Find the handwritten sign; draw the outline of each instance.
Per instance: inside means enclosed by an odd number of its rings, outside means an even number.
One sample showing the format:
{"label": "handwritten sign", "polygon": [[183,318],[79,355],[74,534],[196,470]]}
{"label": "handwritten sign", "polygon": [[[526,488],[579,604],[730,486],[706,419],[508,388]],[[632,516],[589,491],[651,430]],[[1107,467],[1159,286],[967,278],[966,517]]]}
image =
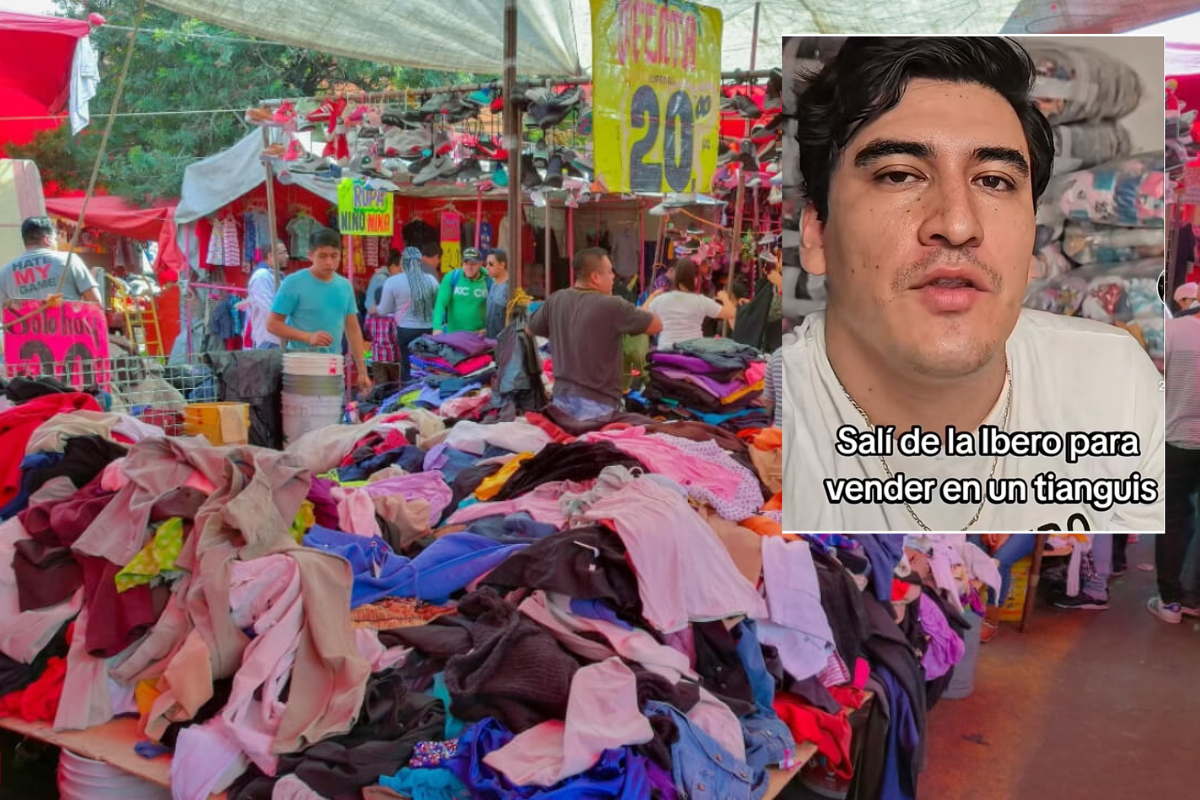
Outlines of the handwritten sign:
{"label": "handwritten sign", "polygon": [[390,192],[371,188],[361,181],[345,178],[338,185],[338,211],[340,232],[344,235],[392,236],[394,223],[393,196]]}
{"label": "handwritten sign", "polygon": [[462,228],[462,215],[456,212],[441,212],[440,217],[440,243],[442,250],[441,268],[444,274],[462,266],[462,248],[461,244]]}
{"label": "handwritten sign", "polygon": [[[95,385],[107,389],[110,381],[110,364],[106,322],[103,310],[97,305],[81,302],[64,302],[60,307],[36,313],[41,301],[24,301],[4,310],[4,358],[8,376],[51,376],[75,388],[84,388]],[[32,313],[27,319],[17,320]]]}
{"label": "handwritten sign", "polygon": [[719,133],[719,91],[723,21],[721,11],[682,0],[591,0],[593,51],[593,122],[594,160],[598,179],[611,192],[660,193],[709,191],[717,164]]}

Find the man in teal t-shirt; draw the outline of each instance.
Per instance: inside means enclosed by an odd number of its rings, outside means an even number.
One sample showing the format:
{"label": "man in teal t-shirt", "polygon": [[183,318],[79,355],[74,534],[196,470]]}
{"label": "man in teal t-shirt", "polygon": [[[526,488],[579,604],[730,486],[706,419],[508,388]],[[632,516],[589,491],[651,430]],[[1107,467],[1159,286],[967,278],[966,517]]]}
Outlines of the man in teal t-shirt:
{"label": "man in teal t-shirt", "polygon": [[482,270],[482,259],[479,251],[468,247],[463,254],[463,268],[447,275],[440,285],[435,305],[433,320],[434,333],[451,333],[461,331],[485,333],[486,324],[488,293],[492,282]]}
{"label": "man in teal t-shirt", "polygon": [[371,380],[366,368],[364,354],[365,346],[357,315],[357,305],[352,286],[347,279],[336,273],[341,260],[341,236],[334,231],[322,227],[311,235],[308,256],[313,265],[287,277],[281,284],[275,298],[268,323],[268,332],[280,338],[289,350],[334,353],[341,352],[343,336],[348,340],[357,370],[357,380],[360,390],[367,391],[371,386]]}

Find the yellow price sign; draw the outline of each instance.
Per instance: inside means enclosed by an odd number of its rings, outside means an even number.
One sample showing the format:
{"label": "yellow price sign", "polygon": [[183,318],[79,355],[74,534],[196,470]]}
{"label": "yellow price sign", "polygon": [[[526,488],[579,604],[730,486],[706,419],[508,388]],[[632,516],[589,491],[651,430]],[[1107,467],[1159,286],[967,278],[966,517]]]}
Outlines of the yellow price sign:
{"label": "yellow price sign", "polygon": [[719,110],[722,16],[719,10],[680,0],[591,0],[593,48],[593,119],[594,161],[597,177],[608,191],[650,193],[708,191],[717,167],[720,115]]}

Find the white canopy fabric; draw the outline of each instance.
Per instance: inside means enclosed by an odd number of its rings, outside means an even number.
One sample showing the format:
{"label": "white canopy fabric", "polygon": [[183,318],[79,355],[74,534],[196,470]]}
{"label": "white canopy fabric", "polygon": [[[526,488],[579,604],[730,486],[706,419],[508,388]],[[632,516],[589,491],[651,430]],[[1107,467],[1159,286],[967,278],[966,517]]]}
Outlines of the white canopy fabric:
{"label": "white canopy fabric", "polygon": [[1166,76],[1179,76],[1200,74],[1200,42],[1192,43],[1179,43],[1167,42],[1166,47]]}
{"label": "white canopy fabric", "polygon": [[[503,4],[502,0],[273,0],[152,0],[156,5],[236,31],[274,41],[362,59],[428,69],[499,74],[503,66]],[[971,0],[897,0],[865,6],[860,0],[761,0],[756,68],[780,66],[782,37],[787,34],[817,33],[906,34],[962,34],[1060,32],[1082,26],[1094,29],[1117,20],[1128,29],[1137,13],[1142,24],[1182,13],[1184,6],[1197,6],[1196,0],[1162,0],[1136,12],[1117,10],[1126,0]],[[592,43],[589,0],[518,0],[518,72],[525,76],[582,75],[590,71]],[[704,4],[721,9],[724,19],[722,70],[749,69],[755,0],[708,0]]]}

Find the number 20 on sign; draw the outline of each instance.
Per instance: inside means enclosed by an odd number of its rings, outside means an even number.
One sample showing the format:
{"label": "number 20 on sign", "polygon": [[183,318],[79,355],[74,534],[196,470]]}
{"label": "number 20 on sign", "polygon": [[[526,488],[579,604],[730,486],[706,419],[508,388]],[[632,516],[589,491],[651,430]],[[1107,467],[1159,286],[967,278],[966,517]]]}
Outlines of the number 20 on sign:
{"label": "number 20 on sign", "polygon": [[650,193],[709,191],[716,168],[719,130],[719,92],[722,19],[719,10],[678,0],[591,0],[593,43],[593,132],[597,178],[608,191]]}

